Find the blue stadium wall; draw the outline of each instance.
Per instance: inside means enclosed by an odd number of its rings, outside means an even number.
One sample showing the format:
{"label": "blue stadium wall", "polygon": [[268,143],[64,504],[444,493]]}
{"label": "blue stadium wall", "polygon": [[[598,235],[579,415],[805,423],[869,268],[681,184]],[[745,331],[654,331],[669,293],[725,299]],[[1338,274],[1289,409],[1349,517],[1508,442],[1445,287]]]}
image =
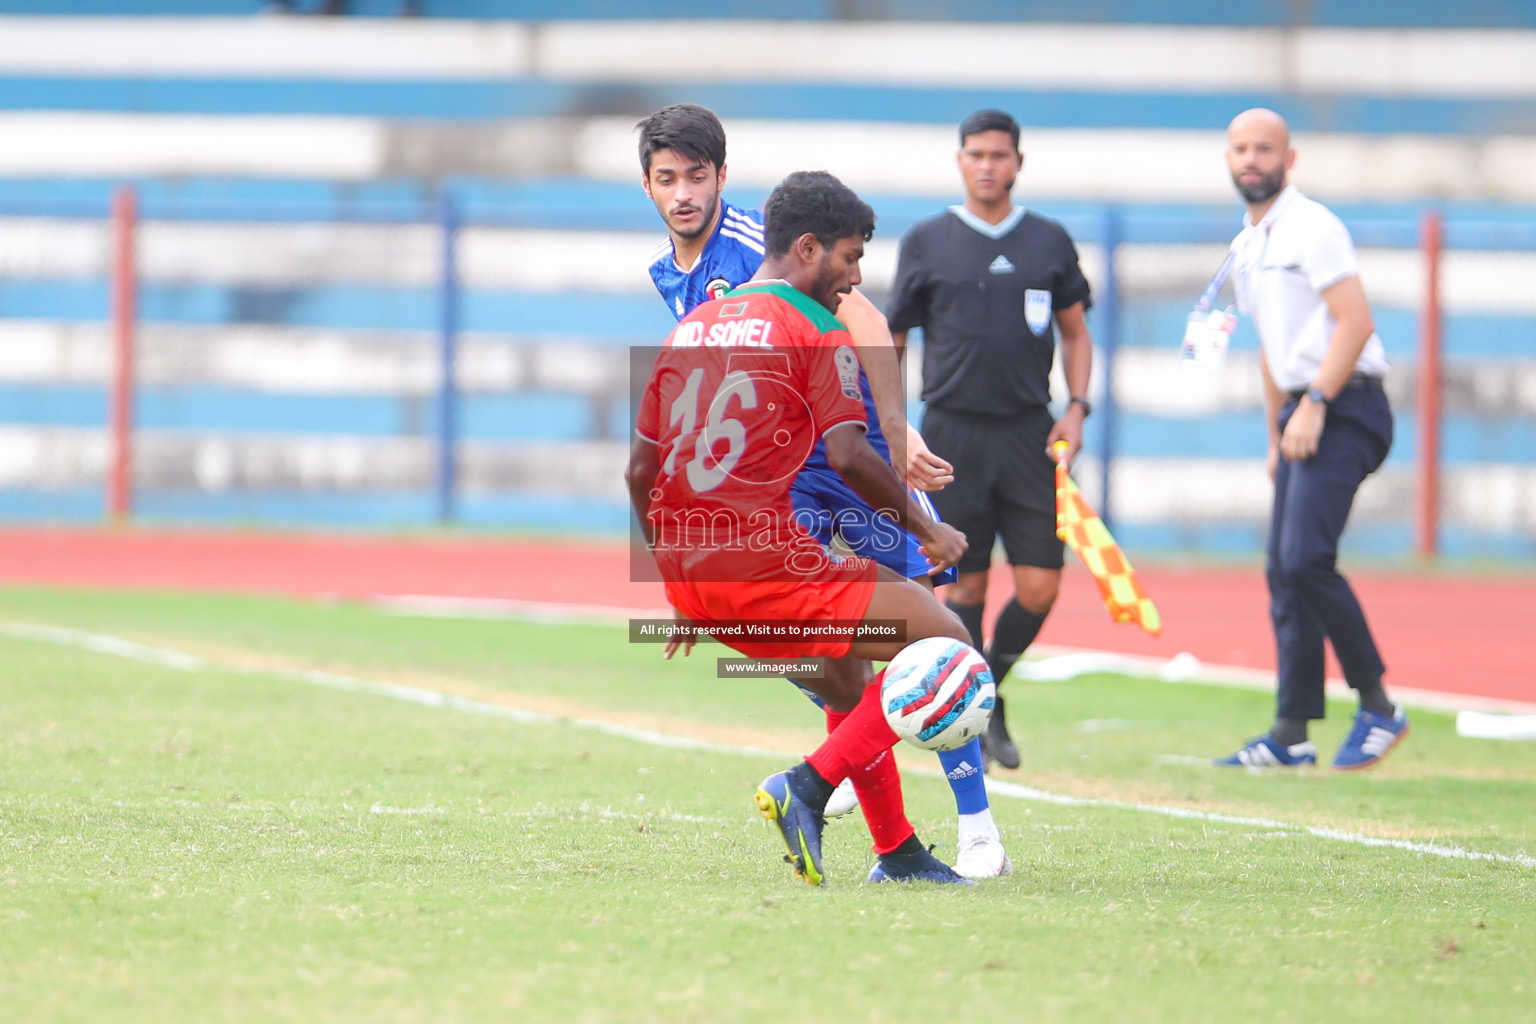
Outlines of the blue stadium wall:
{"label": "blue stadium wall", "polygon": [[[1225,0],[778,0],[770,5],[750,0],[676,0],[668,4],[619,0],[422,0],[416,5],[422,15],[443,18],[542,20],[641,18],[707,19],[764,17],[766,8],[775,20],[865,20],[1088,23],[1194,25],[1512,28],[1536,28],[1536,9],[1520,0],[1467,0],[1453,5],[1423,0],[1252,0],[1240,4]],[[0,0],[0,14],[111,16],[241,16],[266,8],[265,0]],[[379,17],[399,15],[400,0],[346,0],[348,14]],[[322,0],[291,0],[299,11],[315,10]]]}
{"label": "blue stadium wall", "polygon": [[[1124,540],[1138,549],[1253,555],[1262,535],[1265,504],[1255,338],[1242,327],[1226,370],[1206,380],[1179,375],[1175,354],[1185,312],[1241,217],[1220,169],[1220,127],[1236,110],[1259,102],[1285,110],[1300,135],[1303,171],[1324,166],[1310,188],[1354,228],[1393,373],[1400,437],[1385,471],[1364,491],[1349,541],[1353,550],[1391,557],[1411,550],[1421,269],[1414,250],[1422,212],[1438,208],[1448,220],[1444,546],[1452,555],[1528,558],[1536,547],[1536,303],[1525,284],[1536,271],[1536,174],[1527,174],[1536,120],[1517,69],[1478,90],[1370,83],[1334,88],[1246,87],[1242,66],[1214,84],[906,82],[897,68],[867,81],[743,79],[722,65],[698,82],[654,80],[641,70],[610,75],[376,68],[339,76],[323,65],[193,73],[171,53],[165,67],[118,68],[109,45],[49,67],[12,55],[0,70],[0,120],[13,146],[0,156],[0,518],[94,520],[101,516],[108,307],[105,210],[116,187],[133,183],[142,205],[138,511],[145,519],[406,526],[434,520],[441,244],[437,219],[446,198],[458,219],[458,523],[493,529],[623,530],[628,518],[618,474],[630,425],[624,351],[660,339],[671,324],[642,270],[660,227],[636,184],[631,125],[640,113],[680,98],[706,102],[726,117],[733,145],[731,198],[757,204],[783,169],[773,159],[806,139],[870,198],[882,218],[871,256],[870,290],[879,298],[902,230],[955,199],[952,125],[974,107],[997,104],[1021,112],[1029,158],[1017,198],[1070,226],[1102,298],[1090,321],[1100,345],[1095,416],[1079,473],[1090,494],[1108,502]],[[1427,4],[1298,4],[966,5],[977,22],[1011,12],[1096,26],[1247,26],[1262,7],[1268,26],[1436,27],[1444,12]],[[605,29],[609,15],[689,14],[688,5],[428,3],[423,12],[454,33],[453,17],[557,18],[534,36]],[[70,13],[71,39],[110,30],[90,14],[249,15],[258,4],[0,3],[0,14]],[[823,26],[918,16],[902,4],[784,4],[775,13]],[[1527,4],[1459,8],[1455,27],[1528,27]],[[230,20],[228,31],[332,25],[346,19],[269,18]],[[359,1],[355,14],[394,15],[398,4]],[[756,4],[709,7],[715,19],[752,14]],[[1119,301],[1114,325],[1105,300],[1112,262]],[[143,20],[156,33],[183,31],[184,21]],[[404,40],[410,24],[369,19]]]}

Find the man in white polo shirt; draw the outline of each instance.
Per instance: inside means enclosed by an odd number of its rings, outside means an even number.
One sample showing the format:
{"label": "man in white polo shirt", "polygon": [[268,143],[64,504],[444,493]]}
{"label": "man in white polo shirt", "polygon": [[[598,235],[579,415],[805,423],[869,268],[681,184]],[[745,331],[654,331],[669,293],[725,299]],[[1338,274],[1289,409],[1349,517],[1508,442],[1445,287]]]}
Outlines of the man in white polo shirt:
{"label": "man in white polo shirt", "polygon": [[1393,418],[1381,381],[1388,368],[1362,285],[1351,236],[1335,214],[1286,183],[1295,158],[1285,121],[1273,111],[1258,108],[1242,112],[1230,125],[1226,158],[1236,187],[1248,206],[1243,230],[1232,243],[1234,285],[1240,310],[1254,318],[1261,340],[1269,438],[1268,468],[1275,487],[1266,569],[1278,655],[1276,719],[1269,733],[1216,764],[1257,768],[1315,764],[1317,752],[1308,737],[1309,721],[1324,718],[1324,641],[1331,643],[1349,685],[1357,691],[1361,705],[1352,729],[1332,762],[1335,769],[1361,769],[1375,764],[1408,733],[1407,717],[1387,699],[1382,682],[1384,666],[1357,598],[1336,567],[1337,548],[1358,486],[1383,462],[1392,442]]}

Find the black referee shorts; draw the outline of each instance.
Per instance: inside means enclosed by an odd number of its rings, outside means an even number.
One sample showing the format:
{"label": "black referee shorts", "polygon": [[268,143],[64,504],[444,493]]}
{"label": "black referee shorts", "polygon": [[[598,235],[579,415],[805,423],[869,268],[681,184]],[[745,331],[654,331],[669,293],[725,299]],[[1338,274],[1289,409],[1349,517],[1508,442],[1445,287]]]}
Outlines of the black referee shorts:
{"label": "black referee shorts", "polygon": [[969,546],[957,567],[962,573],[988,570],[995,540],[1000,535],[1009,564],[1060,570],[1064,563],[1064,546],[1055,533],[1055,465],[1046,451],[1046,442],[1055,421],[1047,407],[1008,417],[981,417],[928,407],[920,431],[932,452],[954,465],[954,482],[929,495],[944,521],[966,534]]}

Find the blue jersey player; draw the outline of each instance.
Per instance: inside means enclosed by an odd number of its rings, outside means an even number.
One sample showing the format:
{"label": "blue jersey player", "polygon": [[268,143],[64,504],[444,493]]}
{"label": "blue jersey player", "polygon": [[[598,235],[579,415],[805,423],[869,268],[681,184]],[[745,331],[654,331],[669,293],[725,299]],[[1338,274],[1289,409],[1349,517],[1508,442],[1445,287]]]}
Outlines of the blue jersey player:
{"label": "blue jersey player", "polygon": [[[752,278],[764,256],[762,215],[724,201],[720,194],[726,177],[724,128],[711,110],[688,103],[660,109],[639,123],[643,187],[667,226],[669,237],[651,258],[649,274],[674,316],[680,319],[698,305],[721,295]],[[830,467],[820,441],[791,487],[798,521],[826,545],[835,537],[855,555],[871,558],[929,586],[953,582],[953,570],[935,575],[916,538],[875,513]],[[948,465],[932,456],[905,423],[897,358],[882,314],[856,290],[841,303],[837,316],[849,330],[859,354],[858,381],[865,402],[869,443],[912,483],[937,488],[950,481]],[[961,828],[955,870],[972,879],[1006,874],[1011,868],[986,799],[979,740],[939,756],[956,796]],[[903,442],[909,454],[892,459],[887,431]],[[834,799],[841,814],[855,806],[851,794],[840,792]],[[868,673],[868,664],[842,665],[834,661],[828,670]],[[883,387],[873,390],[868,371],[872,368]],[[915,488],[912,492],[932,514],[928,498]]]}
{"label": "blue jersey player", "polygon": [[[718,298],[754,274],[764,255],[762,217],[756,210],[744,210],[722,200],[717,203],[713,226],[705,225],[709,232],[686,270],[680,265],[681,247],[671,236],[653,255],[649,270],[658,291],[666,298],[675,317],[680,319],[703,302]],[[675,207],[671,216],[689,224],[703,216],[704,211],[694,208],[690,194],[679,209]],[[658,179],[664,184],[673,177],[669,168],[658,173]]]}

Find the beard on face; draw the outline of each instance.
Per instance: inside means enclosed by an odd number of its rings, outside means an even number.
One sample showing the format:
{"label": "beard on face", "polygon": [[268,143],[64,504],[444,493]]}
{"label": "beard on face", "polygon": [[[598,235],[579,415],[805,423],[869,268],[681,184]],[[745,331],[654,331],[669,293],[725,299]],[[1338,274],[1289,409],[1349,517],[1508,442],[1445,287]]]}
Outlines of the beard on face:
{"label": "beard on face", "polygon": [[719,202],[718,193],[707,205],[691,207],[699,210],[701,214],[696,225],[685,230],[672,225],[670,218],[668,222],[669,228],[676,234],[685,238],[695,238],[710,229]]}
{"label": "beard on face", "polygon": [[834,312],[840,303],[840,287],[844,282],[840,280],[840,273],[834,265],[831,250],[824,250],[818,269],[818,276],[816,284],[816,294],[812,297],[826,308]]}
{"label": "beard on face", "polygon": [[1273,173],[1262,175],[1260,181],[1249,184],[1245,184],[1240,181],[1240,172],[1234,172],[1233,177],[1234,185],[1244,200],[1249,203],[1257,203],[1264,202],[1272,198],[1282,190],[1284,183],[1284,168],[1277,168]]}

